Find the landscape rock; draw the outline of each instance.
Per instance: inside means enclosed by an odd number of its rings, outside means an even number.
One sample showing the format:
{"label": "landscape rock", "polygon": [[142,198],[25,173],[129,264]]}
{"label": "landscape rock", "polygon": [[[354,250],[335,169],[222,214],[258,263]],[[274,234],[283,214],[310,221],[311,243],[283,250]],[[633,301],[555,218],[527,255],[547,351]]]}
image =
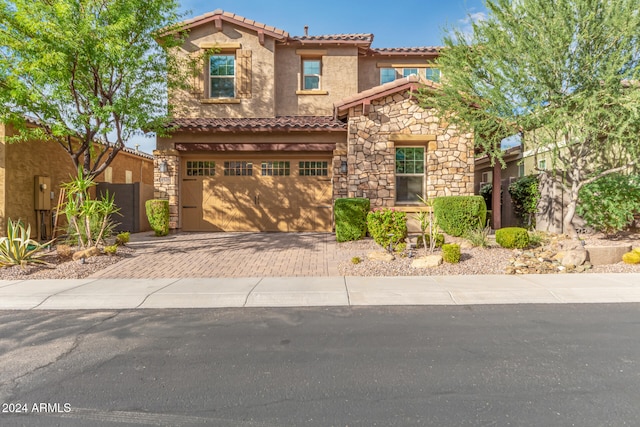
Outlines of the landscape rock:
{"label": "landscape rock", "polygon": [[392,254],[385,252],[369,252],[367,256],[368,260],[389,262],[394,260],[395,258]]}
{"label": "landscape rock", "polygon": [[74,252],[72,258],[75,262],[76,261],[80,259],[85,259],[91,257],[100,255],[100,250],[96,247],[92,247],[87,249]]}
{"label": "landscape rock", "polygon": [[433,268],[438,266],[443,263],[443,259],[441,255],[430,255],[418,258],[417,258],[412,261],[411,266],[413,268]]}
{"label": "landscape rock", "polygon": [[631,251],[631,245],[617,245],[613,246],[585,246],[586,252],[587,250],[589,262],[593,265],[598,265],[615,264],[620,262],[624,253]]}
{"label": "landscape rock", "polygon": [[573,266],[575,267],[580,266],[586,261],[587,256],[587,252],[582,248],[579,248],[566,251],[565,255],[562,259],[562,265],[566,267]]}

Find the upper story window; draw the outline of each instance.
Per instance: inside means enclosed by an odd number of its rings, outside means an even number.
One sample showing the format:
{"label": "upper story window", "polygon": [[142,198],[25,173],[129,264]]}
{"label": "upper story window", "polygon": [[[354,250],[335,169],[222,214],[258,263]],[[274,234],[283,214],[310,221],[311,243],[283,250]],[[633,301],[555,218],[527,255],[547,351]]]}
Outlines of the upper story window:
{"label": "upper story window", "polygon": [[393,68],[381,68],[380,71],[380,84],[384,84],[396,80],[396,70]]}
{"label": "upper story window", "polygon": [[418,75],[418,68],[404,68],[403,71],[403,77],[405,77],[405,78],[411,75]]}
{"label": "upper story window", "polygon": [[235,98],[235,55],[214,55],[210,56],[210,98]]}
{"label": "upper story window", "polygon": [[547,166],[546,161],[546,159],[542,159],[538,160],[538,169],[542,171],[546,170]]}
{"label": "upper story window", "polygon": [[437,83],[440,82],[440,70],[437,68],[427,68],[425,71],[425,75],[426,79]]}
{"label": "upper story window", "polygon": [[302,62],[303,75],[302,82],[302,90],[320,90],[321,70],[321,59],[303,59]]}

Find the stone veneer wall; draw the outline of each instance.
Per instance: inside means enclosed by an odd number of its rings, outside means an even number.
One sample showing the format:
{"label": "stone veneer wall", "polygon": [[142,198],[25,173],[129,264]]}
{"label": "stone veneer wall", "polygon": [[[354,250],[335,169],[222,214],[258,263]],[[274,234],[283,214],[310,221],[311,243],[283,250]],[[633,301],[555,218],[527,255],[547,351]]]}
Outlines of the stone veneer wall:
{"label": "stone veneer wall", "polygon": [[340,153],[334,153],[334,198],[343,197],[362,197],[371,199],[371,207],[395,206],[395,141],[403,141],[397,146],[425,146],[426,188],[426,198],[448,195],[472,195],[474,170],[473,134],[461,134],[452,126],[447,127],[435,114],[435,110],[423,110],[408,92],[388,96],[372,102],[368,113],[363,114],[362,107],[354,107],[349,110],[346,162],[348,162],[347,175],[340,173],[339,163],[345,156]]}
{"label": "stone veneer wall", "polygon": [[[168,150],[157,150],[153,152],[154,156],[154,199],[160,199],[169,200],[169,212],[170,218],[169,229],[177,229],[179,226],[179,190],[180,164],[180,158],[179,154],[176,150],[170,149]],[[167,161],[168,170],[165,174],[159,171],[159,166],[162,161]]]}

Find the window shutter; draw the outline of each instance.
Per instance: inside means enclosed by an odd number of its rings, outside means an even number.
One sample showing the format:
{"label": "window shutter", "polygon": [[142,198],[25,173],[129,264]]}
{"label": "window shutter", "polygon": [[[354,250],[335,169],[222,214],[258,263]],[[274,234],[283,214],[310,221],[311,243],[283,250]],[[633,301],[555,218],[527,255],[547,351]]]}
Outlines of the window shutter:
{"label": "window shutter", "polygon": [[236,50],[237,72],[237,98],[251,98],[252,62],[252,52],[249,50]]}
{"label": "window shutter", "polygon": [[189,65],[190,80],[189,84],[191,93],[198,99],[204,98],[204,82],[205,70],[209,59],[204,55],[202,50],[197,50],[194,52],[190,52],[188,57]]}

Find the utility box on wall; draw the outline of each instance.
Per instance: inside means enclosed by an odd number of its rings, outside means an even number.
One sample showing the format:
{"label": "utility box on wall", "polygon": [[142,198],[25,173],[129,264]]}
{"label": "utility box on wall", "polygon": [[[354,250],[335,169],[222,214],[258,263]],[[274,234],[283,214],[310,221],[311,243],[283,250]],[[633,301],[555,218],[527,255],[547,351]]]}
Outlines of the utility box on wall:
{"label": "utility box on wall", "polygon": [[34,176],[34,193],[35,197],[34,202],[35,206],[35,210],[40,211],[47,211],[51,210],[51,181],[50,177],[44,176]]}

